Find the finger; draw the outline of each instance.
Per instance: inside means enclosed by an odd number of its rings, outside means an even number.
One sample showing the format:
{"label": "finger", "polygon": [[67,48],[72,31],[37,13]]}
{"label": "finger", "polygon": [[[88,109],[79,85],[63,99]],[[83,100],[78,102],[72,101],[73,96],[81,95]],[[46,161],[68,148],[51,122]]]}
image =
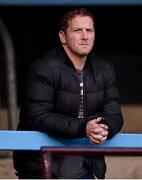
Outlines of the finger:
{"label": "finger", "polygon": [[108,134],[108,127],[103,125],[99,126],[98,124],[98,127],[97,127],[93,129],[92,128],[92,133],[97,134],[102,134],[103,136]]}
{"label": "finger", "polygon": [[103,143],[107,140],[107,136],[105,136],[101,139],[101,143]]}
{"label": "finger", "polygon": [[100,134],[91,134],[90,136],[93,141],[96,141],[94,140],[99,141],[105,136],[103,136]]}
{"label": "finger", "polygon": [[101,133],[102,137],[104,137],[108,135],[108,131],[102,131]]}
{"label": "finger", "polygon": [[99,126],[95,128],[92,130],[93,135],[94,134],[100,134],[102,131],[102,127],[101,129]]}
{"label": "finger", "polygon": [[108,126],[104,124],[99,124],[100,127],[104,129],[108,130]]}
{"label": "finger", "polygon": [[89,140],[90,142],[94,144],[96,144],[94,143],[98,144],[101,142],[99,140],[95,139],[91,136],[90,135]]}

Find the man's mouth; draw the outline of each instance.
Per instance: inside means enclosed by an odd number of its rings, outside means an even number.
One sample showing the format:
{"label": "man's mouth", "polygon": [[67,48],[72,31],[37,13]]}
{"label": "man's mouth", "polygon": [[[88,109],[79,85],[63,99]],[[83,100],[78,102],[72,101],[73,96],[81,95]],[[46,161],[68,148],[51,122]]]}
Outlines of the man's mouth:
{"label": "man's mouth", "polygon": [[88,46],[90,44],[79,44],[83,46]]}

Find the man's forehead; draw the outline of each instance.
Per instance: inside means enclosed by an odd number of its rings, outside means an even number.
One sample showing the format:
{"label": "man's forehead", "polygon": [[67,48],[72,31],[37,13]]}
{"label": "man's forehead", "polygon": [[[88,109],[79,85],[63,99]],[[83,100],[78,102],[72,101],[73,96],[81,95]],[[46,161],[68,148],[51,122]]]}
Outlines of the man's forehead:
{"label": "man's forehead", "polygon": [[68,21],[68,25],[75,26],[89,25],[90,27],[90,25],[94,26],[94,23],[91,17],[89,16],[76,16],[74,17]]}

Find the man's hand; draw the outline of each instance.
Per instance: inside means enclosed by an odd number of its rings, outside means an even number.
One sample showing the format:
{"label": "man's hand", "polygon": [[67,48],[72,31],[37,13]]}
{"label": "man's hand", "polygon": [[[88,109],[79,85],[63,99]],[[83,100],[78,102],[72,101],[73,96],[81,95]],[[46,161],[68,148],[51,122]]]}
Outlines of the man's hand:
{"label": "man's hand", "polygon": [[88,121],[87,125],[86,126],[86,132],[87,136],[91,143],[98,143],[98,144],[102,143],[107,139],[108,131],[108,126],[104,124],[101,124],[100,122],[102,118],[103,117],[98,117],[98,118]]}

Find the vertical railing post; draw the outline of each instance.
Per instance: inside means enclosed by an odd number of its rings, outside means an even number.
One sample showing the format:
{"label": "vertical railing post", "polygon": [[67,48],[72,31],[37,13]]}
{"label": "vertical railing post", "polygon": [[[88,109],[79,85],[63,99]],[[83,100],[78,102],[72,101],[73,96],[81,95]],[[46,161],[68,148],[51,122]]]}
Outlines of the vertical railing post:
{"label": "vertical railing post", "polygon": [[45,153],[44,152],[42,153],[41,151],[41,155],[42,167],[42,171],[43,177],[46,177],[47,179],[51,179],[51,166],[52,156],[52,152],[49,151]]}
{"label": "vertical railing post", "polygon": [[0,18],[0,35],[3,42],[5,59],[6,61],[6,69],[7,87],[8,102],[8,106],[9,124],[9,128],[13,130],[16,129],[17,119],[17,90],[16,86],[15,69],[15,65],[14,50],[11,38],[9,33],[4,24],[2,20]]}

